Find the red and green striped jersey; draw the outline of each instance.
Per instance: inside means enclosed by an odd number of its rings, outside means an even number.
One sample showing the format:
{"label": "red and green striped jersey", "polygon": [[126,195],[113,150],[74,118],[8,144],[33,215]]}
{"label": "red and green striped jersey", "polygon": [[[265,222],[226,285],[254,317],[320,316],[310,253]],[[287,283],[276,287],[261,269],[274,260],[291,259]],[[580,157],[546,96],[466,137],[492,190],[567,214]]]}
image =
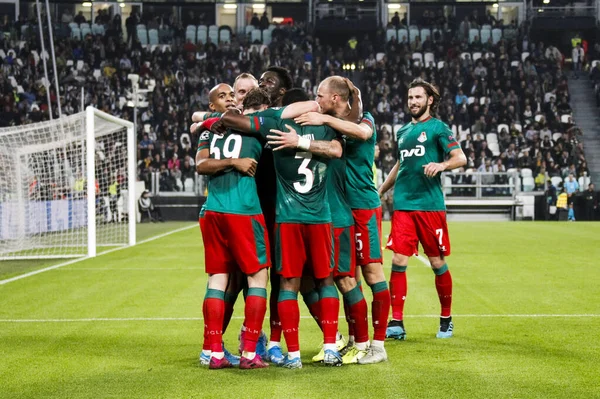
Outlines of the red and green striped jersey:
{"label": "red and green striped jersey", "polygon": [[[330,223],[332,219],[327,194],[328,160],[300,150],[292,149],[273,151],[274,162],[277,184],[276,207],[276,223],[285,223],[316,224]],[[298,126],[292,119],[284,120],[254,115],[248,115],[252,123],[252,132],[259,133],[263,138],[270,134],[271,129],[287,131],[286,125],[293,127],[299,136],[309,137],[313,140],[332,140],[336,138],[336,134],[334,130],[326,126]]]}
{"label": "red and green striped jersey", "polygon": [[373,134],[369,139],[365,141],[353,139],[347,139],[346,149],[347,173],[346,183],[347,187],[347,198],[352,209],[373,209],[378,208],[381,204],[377,189],[374,180],[373,169],[375,149],[375,145],[377,141],[377,133],[374,119],[369,112],[365,112],[360,123],[364,123],[370,126],[373,130]]}
{"label": "red and green striped jersey", "polygon": [[[208,177],[208,196],[202,210],[206,210],[223,213],[246,215],[256,215],[262,213],[257,192],[257,187],[254,177],[245,175],[232,168]],[[209,149],[211,159],[240,158],[252,158],[258,161],[262,151],[262,144],[257,138],[240,134],[230,130],[224,135],[218,135],[208,131],[202,133],[199,140],[198,150]]]}
{"label": "red and green striped jersey", "polygon": [[440,163],[444,161],[447,154],[456,149],[460,149],[460,145],[453,136],[452,132],[447,125],[438,119],[431,117],[425,121],[417,123],[409,123],[397,131],[398,151],[398,157],[400,165],[394,188],[394,210],[413,211],[446,211],[441,182],[441,172],[432,178],[425,175],[424,166],[431,162]]}

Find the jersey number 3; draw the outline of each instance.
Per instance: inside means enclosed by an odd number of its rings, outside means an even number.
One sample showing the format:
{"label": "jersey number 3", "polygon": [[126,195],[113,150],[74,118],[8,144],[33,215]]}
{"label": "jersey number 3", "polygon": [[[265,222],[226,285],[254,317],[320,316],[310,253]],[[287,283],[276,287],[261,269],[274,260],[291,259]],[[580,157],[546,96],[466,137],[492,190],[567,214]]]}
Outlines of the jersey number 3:
{"label": "jersey number 3", "polygon": [[242,138],[240,135],[233,134],[225,136],[214,136],[210,146],[210,154],[214,155],[214,159],[221,159],[221,151],[217,146],[217,142],[220,140],[224,140],[224,143],[222,149],[223,154],[222,155],[225,158],[239,158],[241,152],[242,142]]}
{"label": "jersey number 3", "polygon": [[307,167],[312,158],[312,154],[309,152],[298,152],[295,156],[296,159],[304,159],[298,169],[298,174],[305,176],[305,180],[303,183],[299,182],[295,182],[293,186],[297,192],[303,194],[308,193],[311,189],[313,185],[314,181],[314,175],[312,171]]}

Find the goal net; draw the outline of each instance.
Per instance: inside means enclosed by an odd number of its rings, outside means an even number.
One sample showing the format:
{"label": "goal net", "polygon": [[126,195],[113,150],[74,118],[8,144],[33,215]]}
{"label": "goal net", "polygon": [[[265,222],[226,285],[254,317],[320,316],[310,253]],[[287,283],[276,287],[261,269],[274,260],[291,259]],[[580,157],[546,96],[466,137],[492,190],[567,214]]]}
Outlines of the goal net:
{"label": "goal net", "polygon": [[135,244],[136,201],[135,194],[135,149],[133,124],[89,107],[86,111],[56,120],[28,125],[0,129],[0,259],[68,258],[72,257],[91,256],[117,247]]}

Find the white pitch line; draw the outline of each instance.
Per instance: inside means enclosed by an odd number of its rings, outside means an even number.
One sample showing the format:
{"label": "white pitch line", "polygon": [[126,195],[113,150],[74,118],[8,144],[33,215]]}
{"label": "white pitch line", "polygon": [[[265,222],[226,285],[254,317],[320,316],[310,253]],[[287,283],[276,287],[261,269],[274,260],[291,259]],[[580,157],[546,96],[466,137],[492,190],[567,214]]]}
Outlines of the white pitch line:
{"label": "white pitch line", "polygon": [[64,268],[59,271],[123,271],[121,270],[130,271],[163,271],[186,270],[206,270],[203,268],[198,267],[178,268],[88,268],[79,267],[75,268]]}
{"label": "white pitch line", "polygon": [[[91,258],[87,257],[83,257],[77,259],[55,265],[45,268],[37,270],[10,278],[4,280],[0,280],[0,285],[6,284],[22,279],[42,273],[48,271],[60,268],[69,265],[80,262]],[[144,244],[167,236],[176,233],[193,228],[197,228],[197,224],[184,227],[143,240],[136,243],[136,245]],[[105,255],[114,252],[121,250],[132,247],[127,246],[113,249],[98,254],[97,256]]]}
{"label": "white pitch line", "polygon": [[[144,321],[156,321],[160,322],[167,321],[202,321],[204,317],[135,317],[131,318],[91,318],[69,319],[0,319],[0,323],[65,323],[88,322],[111,322]],[[600,318],[600,314],[470,314],[456,315],[455,313],[454,318]],[[405,318],[439,318],[439,315],[405,315]],[[244,316],[235,316],[231,319],[244,319]],[[312,319],[312,316],[301,316],[301,319]],[[343,319],[344,315],[338,318]]]}

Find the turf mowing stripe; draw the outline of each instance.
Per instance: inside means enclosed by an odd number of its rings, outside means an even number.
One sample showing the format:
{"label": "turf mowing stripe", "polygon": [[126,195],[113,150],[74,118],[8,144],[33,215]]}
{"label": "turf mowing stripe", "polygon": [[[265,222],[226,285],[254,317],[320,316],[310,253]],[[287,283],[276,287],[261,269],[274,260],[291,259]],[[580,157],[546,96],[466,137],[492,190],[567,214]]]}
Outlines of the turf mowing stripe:
{"label": "turf mowing stripe", "polygon": [[[4,280],[0,280],[0,285],[6,284],[22,279],[42,273],[48,271],[56,269],[86,260],[91,258],[86,257],[82,257],[77,259],[55,265],[45,268],[20,275]],[[197,223],[189,226],[184,227],[165,233],[155,236],[149,238],[138,242],[136,245],[144,244],[167,236],[176,233],[193,228],[197,228]],[[100,256],[132,247],[126,246],[122,247],[113,249],[99,253],[97,256]]]}
{"label": "turf mowing stripe", "polygon": [[[63,323],[86,322],[110,322],[133,321],[202,321],[203,317],[167,317],[141,318],[92,318],[70,319],[0,319],[0,323]],[[457,315],[453,314],[453,317],[464,318],[503,318],[507,317],[514,318],[599,318],[600,314],[471,314]],[[439,315],[405,315],[404,318],[439,318]],[[312,319],[312,316],[301,316],[301,319]],[[235,316],[231,319],[245,319],[241,316]],[[340,320],[346,316],[339,316]]]}

